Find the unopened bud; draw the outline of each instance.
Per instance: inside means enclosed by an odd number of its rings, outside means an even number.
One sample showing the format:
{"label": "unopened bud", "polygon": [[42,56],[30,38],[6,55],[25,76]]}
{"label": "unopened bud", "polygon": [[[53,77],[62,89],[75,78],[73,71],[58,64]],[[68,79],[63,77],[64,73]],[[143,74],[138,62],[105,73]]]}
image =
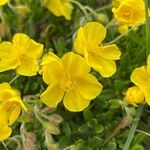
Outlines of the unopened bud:
{"label": "unopened bud", "polygon": [[32,11],[26,6],[20,5],[21,6],[16,6],[15,9],[16,12],[20,15],[24,17],[29,13]]}

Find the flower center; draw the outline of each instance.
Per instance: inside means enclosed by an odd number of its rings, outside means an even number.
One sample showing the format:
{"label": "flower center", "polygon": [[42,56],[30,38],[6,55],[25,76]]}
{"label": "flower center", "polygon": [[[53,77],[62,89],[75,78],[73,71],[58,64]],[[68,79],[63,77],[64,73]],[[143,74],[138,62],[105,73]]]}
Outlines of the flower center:
{"label": "flower center", "polygon": [[61,87],[64,91],[68,92],[72,90],[76,87],[76,81],[72,79],[68,78],[70,77],[67,77],[63,78],[60,82],[60,89]]}
{"label": "flower center", "polygon": [[12,110],[16,108],[17,104],[16,102],[8,102],[7,107],[7,112],[11,112]]}

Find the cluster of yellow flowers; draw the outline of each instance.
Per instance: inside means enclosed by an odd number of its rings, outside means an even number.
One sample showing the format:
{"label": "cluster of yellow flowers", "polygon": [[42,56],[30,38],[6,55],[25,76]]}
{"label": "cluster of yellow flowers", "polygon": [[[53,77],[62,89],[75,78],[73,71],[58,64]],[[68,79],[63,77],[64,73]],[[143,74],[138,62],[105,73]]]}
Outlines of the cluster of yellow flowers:
{"label": "cluster of yellow flowers", "polygon": [[10,127],[17,119],[20,114],[22,108],[26,111],[28,110],[24,104],[21,99],[20,92],[18,90],[14,89],[12,89],[8,83],[3,83],[1,84],[0,85],[0,141],[2,141],[6,139],[11,135],[12,129]]}
{"label": "cluster of yellow flowers", "polygon": [[[77,34],[76,38],[74,41],[74,47],[76,52],[83,55],[84,58],[77,54],[70,52],[64,55],[61,59],[51,52],[43,56],[41,64],[41,70],[40,72],[43,76],[44,81],[49,85],[47,90],[40,96],[44,103],[51,107],[56,107],[59,102],[63,99],[64,104],[67,109],[71,111],[81,111],[89,105],[90,101],[99,95],[102,89],[102,86],[93,75],[90,74],[90,67],[92,67],[97,71],[104,77],[109,77],[113,75],[116,71],[116,65],[114,60],[119,59],[121,54],[118,47],[114,44],[110,45],[102,45],[101,42],[106,36],[106,28],[101,24],[97,22],[90,22],[83,26],[79,28]],[[22,33],[16,33],[13,38],[12,43],[5,41],[0,44],[0,72],[15,69],[17,74],[27,76],[33,76],[37,74],[39,70],[39,66],[38,61],[42,55],[43,51],[43,44],[38,43],[31,39],[26,35]]]}
{"label": "cluster of yellow flowers", "polygon": [[[50,52],[44,55],[42,59],[41,64],[39,64],[39,60],[42,55],[43,51],[43,45],[34,41],[35,40],[31,39],[26,35],[22,33],[16,33],[13,38],[12,42],[5,41],[0,44],[0,73],[9,70],[15,70],[17,75],[30,76],[34,76],[39,72],[42,76],[45,83],[49,85],[47,89],[40,96],[43,102],[47,105],[51,107],[56,107],[59,102],[63,99],[64,106],[70,111],[76,112],[81,111],[87,107],[92,99],[96,98],[101,92],[103,87],[94,76],[90,74],[90,67],[92,67],[100,73],[104,77],[109,77],[113,75],[116,71],[116,66],[114,61],[120,58],[120,53],[119,49],[115,44],[109,45],[102,45],[100,42],[105,38],[106,32],[106,28],[102,24],[95,22],[90,22],[83,26],[79,28],[77,34],[76,38],[74,41],[74,47],[76,52],[83,55],[83,57],[75,53],[71,52],[66,53],[61,59],[57,57],[54,53]],[[11,130],[10,126],[15,122],[19,115],[21,110],[21,106],[24,110],[27,110],[21,99],[19,91],[12,89],[8,83],[2,83],[0,86],[0,140],[4,140],[11,134]]]}
{"label": "cluster of yellow flowers", "polygon": [[[103,87],[95,77],[90,72],[91,67],[98,72],[105,78],[112,76],[116,71],[116,65],[115,60],[120,59],[121,52],[116,44],[106,45],[102,43],[106,36],[106,28],[101,24],[97,22],[89,22],[78,29],[76,36],[73,43],[74,48],[74,52],[67,52],[62,58],[58,58],[54,53],[50,52],[43,55],[43,44],[38,43],[23,33],[16,33],[11,42],[5,41],[0,44],[0,72],[14,69],[18,75],[29,76],[34,76],[38,73],[42,74],[43,80],[49,87],[41,94],[40,98],[47,106],[56,107],[62,100],[65,107],[70,111],[76,112],[84,110],[90,103],[92,99],[96,98],[101,92]],[[10,126],[15,122],[19,115],[22,107],[26,111],[27,109],[21,99],[19,91],[12,89],[8,83],[2,83],[0,86],[0,141],[4,140],[9,137],[12,132]],[[137,104],[146,102],[150,105],[150,57],[149,55],[147,66],[143,66],[134,70],[131,76],[131,81],[136,85],[128,90],[126,94],[126,100],[130,103],[136,106]],[[135,26],[144,22],[145,14],[143,0],[136,1],[134,0],[117,0],[113,9],[114,15],[115,17],[121,24],[129,26]],[[71,3],[67,0],[44,0],[43,2],[54,15],[59,16],[63,16],[70,21],[73,7]],[[7,3],[7,0],[1,0],[0,5]]]}

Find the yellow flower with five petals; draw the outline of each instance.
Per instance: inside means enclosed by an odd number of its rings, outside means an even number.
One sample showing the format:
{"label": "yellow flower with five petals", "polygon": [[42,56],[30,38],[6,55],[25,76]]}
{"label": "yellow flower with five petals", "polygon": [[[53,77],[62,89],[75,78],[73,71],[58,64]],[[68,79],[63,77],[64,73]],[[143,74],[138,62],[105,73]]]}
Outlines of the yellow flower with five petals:
{"label": "yellow flower with five petals", "polygon": [[101,24],[97,22],[90,22],[88,23],[82,27],[81,26],[78,30],[76,39],[74,41],[74,48],[76,52],[84,56],[88,64],[101,74],[104,77],[109,77],[113,75],[116,71],[116,65],[114,60],[116,60],[120,59],[121,52],[120,51],[116,44],[107,45],[103,45],[101,42],[103,41],[106,36],[106,28]]}
{"label": "yellow flower with five petals", "polygon": [[96,98],[100,93],[102,89],[102,86],[93,75],[89,74],[90,70],[90,68],[85,61],[85,59],[78,55],[71,52],[69,52],[62,57],[61,59],[57,57],[57,56],[50,52],[50,53],[44,56],[42,63],[42,68],[43,80],[49,85],[47,89],[41,94],[41,98],[43,102],[47,105],[51,107],[56,107],[58,103],[60,103],[63,98],[63,103],[66,108],[70,111],[77,112],[77,111],[81,111],[87,107],[92,99]]}
{"label": "yellow flower with five petals", "polygon": [[45,6],[47,6],[50,11],[56,16],[58,17],[60,16],[64,16],[66,20],[70,20],[71,18],[72,11],[73,7],[71,3],[67,0],[44,0],[43,2]]}
{"label": "yellow flower with five petals", "polygon": [[122,1],[118,0],[118,4],[114,7],[113,6],[112,12],[113,10],[114,15],[118,22],[124,25],[131,26],[136,26],[142,23],[144,23],[145,19],[145,8],[144,1],[142,0],[124,0]]}
{"label": "yellow flower with five petals", "polygon": [[43,51],[43,45],[39,43],[38,43],[31,39],[26,35],[22,33],[18,33],[14,35],[12,43],[10,42],[4,42],[0,43],[0,72],[6,71],[8,70],[15,69],[17,73],[17,74],[27,76],[32,76],[36,75],[39,69],[38,60],[41,56]]}

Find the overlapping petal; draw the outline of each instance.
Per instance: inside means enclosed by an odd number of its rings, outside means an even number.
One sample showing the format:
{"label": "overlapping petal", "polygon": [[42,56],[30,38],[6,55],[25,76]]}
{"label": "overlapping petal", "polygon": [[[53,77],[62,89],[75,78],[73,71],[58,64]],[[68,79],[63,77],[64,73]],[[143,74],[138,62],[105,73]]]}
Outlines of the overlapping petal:
{"label": "overlapping petal", "polygon": [[102,57],[106,59],[112,60],[116,60],[120,59],[121,52],[120,51],[117,45],[115,44],[111,44],[113,45],[100,46],[99,49],[99,53],[98,54]]}
{"label": "overlapping petal", "polygon": [[50,54],[47,54],[43,57],[42,62],[42,67],[43,79],[45,83],[49,84],[58,82],[60,78],[62,78],[64,75],[64,69],[60,59],[55,55],[52,53],[48,53]]}
{"label": "overlapping petal", "polygon": [[92,55],[87,53],[86,56],[86,57],[88,64],[101,74],[102,76],[106,78],[107,77],[109,77],[113,75],[116,71],[116,66],[115,61],[103,58],[103,57],[95,55],[95,56]]}
{"label": "overlapping petal", "polygon": [[55,107],[59,104],[57,103],[60,103],[64,95],[64,90],[59,87],[59,85],[52,85],[48,86],[48,87],[45,92],[43,92],[41,96],[40,96],[43,102],[50,107]]}
{"label": "overlapping petal", "polygon": [[77,87],[79,91],[83,98],[84,97],[86,99],[93,99],[98,96],[101,92],[103,87],[97,80],[95,77],[89,74],[89,75],[84,76],[80,77],[79,77],[76,79],[77,83]]}
{"label": "overlapping petal", "polygon": [[61,60],[67,74],[69,74],[71,76],[80,76],[86,74],[88,74],[90,72],[90,68],[86,62],[83,57],[80,56],[73,53],[74,52],[70,52],[66,54],[62,57],[62,59]]}
{"label": "overlapping petal", "polygon": [[17,58],[14,57],[13,50],[14,50],[13,47],[12,43],[8,42],[2,42],[0,45],[0,72],[6,71],[11,69],[15,69],[19,63],[19,60],[18,62]]}
{"label": "overlapping petal", "polygon": [[32,76],[36,75],[39,69],[39,66],[37,61],[33,58],[25,56],[24,56],[20,58],[20,65],[16,68],[16,72],[19,74],[26,76]]}
{"label": "overlapping petal", "polygon": [[81,95],[77,89],[70,92],[67,92],[64,97],[63,102],[64,105],[69,111],[76,112],[84,110],[89,104],[90,102],[90,100],[88,100],[81,96]]}
{"label": "overlapping petal", "polygon": [[25,55],[32,58],[36,58],[36,59],[40,58],[43,52],[43,45],[39,43],[38,43],[31,39],[26,35],[22,33],[18,33],[14,35],[13,40],[13,45],[15,50],[13,51],[17,54],[15,55]]}

